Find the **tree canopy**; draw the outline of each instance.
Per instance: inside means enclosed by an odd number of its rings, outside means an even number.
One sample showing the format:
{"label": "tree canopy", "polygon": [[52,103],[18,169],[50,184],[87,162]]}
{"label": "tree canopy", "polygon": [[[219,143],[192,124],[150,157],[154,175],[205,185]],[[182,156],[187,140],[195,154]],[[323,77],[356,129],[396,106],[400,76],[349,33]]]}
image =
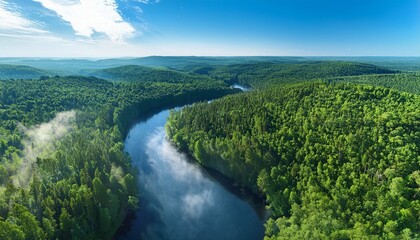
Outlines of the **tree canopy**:
{"label": "tree canopy", "polygon": [[203,165],[217,170],[234,179],[240,184],[266,196],[270,217],[266,224],[266,239],[407,239],[420,237],[420,199],[418,178],[420,166],[420,96],[381,87],[363,85],[314,82],[291,85],[272,86],[268,89],[230,96],[209,103],[201,103],[172,112],[166,128],[168,135],[177,146],[190,153]]}
{"label": "tree canopy", "polygon": [[34,80],[14,80],[0,81],[0,172],[0,239],[110,239],[123,221],[128,211],[138,208],[139,197],[137,191],[137,173],[131,165],[129,157],[123,152],[123,137],[135,119],[147,113],[168,107],[190,103],[196,101],[216,98],[235,91],[220,81],[198,79],[194,81],[170,81],[171,75],[167,74],[167,82],[151,82],[115,83],[93,77],[70,76],[66,77],[46,77]]}

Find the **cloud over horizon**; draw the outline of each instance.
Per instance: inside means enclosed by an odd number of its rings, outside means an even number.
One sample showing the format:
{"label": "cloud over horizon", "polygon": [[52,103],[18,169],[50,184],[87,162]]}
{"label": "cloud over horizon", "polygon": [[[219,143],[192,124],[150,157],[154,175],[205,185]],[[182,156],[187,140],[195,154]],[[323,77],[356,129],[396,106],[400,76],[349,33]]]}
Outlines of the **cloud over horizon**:
{"label": "cloud over horizon", "polygon": [[70,24],[76,35],[91,38],[97,33],[104,35],[112,41],[120,43],[124,41],[135,33],[135,29],[129,22],[125,21],[118,11],[118,6],[115,0],[32,0],[42,4],[42,6],[56,13],[61,19]]}
{"label": "cloud over horizon", "polygon": [[29,33],[34,34],[47,33],[47,31],[43,30],[39,27],[37,23],[23,16],[20,10],[16,5],[11,3],[4,0],[0,0],[0,31],[10,33],[23,33],[27,34]]}
{"label": "cloud over horizon", "polygon": [[157,55],[172,56],[359,56],[418,56],[420,52],[420,32],[417,30],[420,22],[420,1],[383,1],[379,0],[365,1],[361,4],[355,4],[350,0],[341,1],[329,0],[318,2],[312,0],[290,1],[265,1],[263,5],[257,1],[233,1],[213,0],[209,1],[189,0],[0,0],[0,57],[87,57],[100,58],[133,57]]}

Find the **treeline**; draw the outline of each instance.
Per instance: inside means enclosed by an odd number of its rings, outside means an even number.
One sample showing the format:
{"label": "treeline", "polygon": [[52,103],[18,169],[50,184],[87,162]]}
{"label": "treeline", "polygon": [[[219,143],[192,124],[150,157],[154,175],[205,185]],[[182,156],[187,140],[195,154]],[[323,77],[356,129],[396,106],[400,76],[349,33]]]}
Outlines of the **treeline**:
{"label": "treeline", "polygon": [[[127,155],[123,153],[123,136],[134,119],[150,111],[176,104],[185,104],[197,100],[211,99],[234,92],[222,82],[212,81],[199,81],[184,83],[113,83],[102,79],[72,76],[66,77],[43,78],[38,80],[16,80],[0,81],[0,239],[110,239],[125,217],[128,211],[137,208],[139,199],[136,190],[136,174]],[[49,132],[45,125],[49,124],[53,131]],[[52,138],[55,133],[61,137]]]}
{"label": "treeline", "polygon": [[399,74],[384,74],[372,75],[352,76],[344,77],[330,78],[325,81],[330,82],[339,82],[356,83],[372,85],[377,86],[381,86],[396,89],[402,91],[416,94],[420,94],[420,74],[416,73],[401,73]]}
{"label": "treeline", "polygon": [[158,68],[154,68],[136,65],[128,65],[120,67],[104,69],[93,72],[90,75],[115,81],[136,82],[158,82],[181,83],[191,83],[199,81],[200,82],[211,82],[212,80],[204,76],[196,74],[189,74],[165,68],[162,67]]}
{"label": "treeline", "polygon": [[194,73],[205,75],[212,78],[225,81],[230,84],[238,83],[243,85],[261,89],[272,85],[302,82],[314,79],[343,76],[350,76],[372,74],[396,73],[390,70],[373,65],[353,62],[331,61],[312,61],[302,62],[290,61],[292,62],[274,63],[269,62],[252,64],[238,64],[226,66],[208,67],[204,67],[193,70]]}
{"label": "treeline", "polygon": [[189,152],[203,165],[217,170],[234,179],[240,184],[255,191],[260,190],[266,197],[271,218],[266,222],[266,239],[411,239],[420,237],[420,96],[386,88],[363,85],[324,83],[318,82],[275,87],[262,91],[255,91],[219,99],[209,104],[203,103],[184,108],[179,112],[172,111],[166,129],[169,136],[178,147]]}

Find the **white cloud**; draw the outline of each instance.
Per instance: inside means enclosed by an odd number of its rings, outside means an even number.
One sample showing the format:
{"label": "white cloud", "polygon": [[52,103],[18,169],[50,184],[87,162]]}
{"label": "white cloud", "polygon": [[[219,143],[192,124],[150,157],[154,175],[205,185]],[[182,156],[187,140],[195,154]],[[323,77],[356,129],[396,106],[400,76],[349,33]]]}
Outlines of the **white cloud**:
{"label": "white cloud", "polygon": [[98,40],[88,39],[67,40],[51,35],[16,34],[4,34],[0,33],[0,57],[42,57],[61,58],[65,57],[76,58],[84,57],[93,58],[105,58],[128,57],[134,57],[155,55],[159,49],[158,47],[154,47],[146,44],[116,44],[108,39],[96,39]]}
{"label": "white cloud", "polygon": [[45,7],[57,13],[64,21],[69,22],[76,34],[81,36],[90,37],[96,32],[105,34],[110,39],[115,42],[123,42],[128,37],[134,34],[135,30],[133,26],[124,20],[117,10],[118,7],[115,0],[33,0],[39,2]]}
{"label": "white cloud", "polygon": [[199,193],[188,193],[184,196],[182,198],[183,206],[183,210],[186,215],[185,216],[193,219],[196,220],[203,214],[204,210],[209,208],[210,205],[212,205],[213,199],[213,194],[210,190],[206,189]]}
{"label": "white cloud", "polygon": [[7,2],[3,0],[0,0],[0,31],[5,32],[9,32],[32,33],[47,33],[38,27],[36,23],[24,17],[16,6]]}
{"label": "white cloud", "polygon": [[159,0],[134,0],[140,3],[146,4],[153,3],[158,3],[161,1]]}

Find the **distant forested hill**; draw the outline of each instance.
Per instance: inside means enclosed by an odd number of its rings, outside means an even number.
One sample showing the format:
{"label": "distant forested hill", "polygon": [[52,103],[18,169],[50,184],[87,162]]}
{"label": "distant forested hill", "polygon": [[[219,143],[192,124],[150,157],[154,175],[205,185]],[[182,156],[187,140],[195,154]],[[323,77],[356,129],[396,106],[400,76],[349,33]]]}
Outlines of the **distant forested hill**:
{"label": "distant forested hill", "polygon": [[183,71],[190,70],[197,67],[208,66],[214,66],[264,62],[294,62],[301,61],[305,58],[299,57],[208,57],[186,56],[181,57],[171,56],[149,56],[151,57],[133,58],[96,59],[44,59],[22,58],[0,58],[0,64],[4,64],[25,65],[37,68],[50,70],[63,74],[82,74],[94,70],[118,67],[128,65],[139,65],[153,67],[165,67]]}
{"label": "distant forested hill", "polygon": [[42,76],[49,76],[53,75],[52,73],[47,71],[27,66],[19,65],[0,64],[0,80],[15,79],[37,79],[41,77]]}
{"label": "distant forested hill", "polygon": [[262,91],[255,91],[223,98],[209,103],[196,104],[171,113],[166,129],[173,142],[182,149],[189,152],[203,165],[220,171],[243,185],[263,192],[269,204],[270,219],[266,223],[266,239],[419,239],[420,228],[420,96],[393,90],[388,88],[351,84],[304,83],[300,84],[274,86]]}
{"label": "distant forested hill", "polygon": [[396,72],[375,65],[352,62],[330,61],[307,61],[309,62],[279,63],[271,63],[273,62],[250,64],[240,64],[225,66],[196,68],[193,72],[199,74],[206,75],[210,77],[232,83],[237,83],[257,88],[261,88],[276,84],[283,84],[301,82],[309,80],[330,77],[375,74],[395,73]]}
{"label": "distant forested hill", "polygon": [[306,57],[305,60],[318,61],[350,61],[355,62],[366,63],[375,65],[389,69],[399,71],[412,71],[416,72],[420,71],[420,57]]}
{"label": "distant forested hill", "polygon": [[92,72],[89,75],[115,81],[134,82],[158,82],[181,83],[190,83],[198,81],[213,81],[205,76],[194,74],[184,73],[173,70],[162,68],[154,68],[142,66],[134,65],[128,65],[120,67],[104,69]]}
{"label": "distant forested hill", "polygon": [[346,62],[357,62],[361,63],[372,64],[389,69],[399,71],[397,70],[420,71],[420,58],[416,57],[197,57],[153,56],[149,57],[137,58],[92,59],[45,59],[23,58],[0,58],[0,64],[5,64],[24,65],[46,70],[51,71],[60,75],[64,75],[79,74],[84,75],[95,70],[118,67],[128,65],[139,65],[153,67],[165,67],[175,69],[181,71],[193,71],[199,68],[233,65],[244,64],[251,64],[267,62],[274,63],[287,63],[292,64],[301,63],[326,61],[333,62],[341,61]]}
{"label": "distant forested hill", "polygon": [[353,76],[330,78],[326,79],[327,82],[343,82],[364,84],[376,86],[381,86],[396,89],[402,91],[411,93],[420,94],[420,73],[400,73],[398,74],[389,74],[369,75]]}

